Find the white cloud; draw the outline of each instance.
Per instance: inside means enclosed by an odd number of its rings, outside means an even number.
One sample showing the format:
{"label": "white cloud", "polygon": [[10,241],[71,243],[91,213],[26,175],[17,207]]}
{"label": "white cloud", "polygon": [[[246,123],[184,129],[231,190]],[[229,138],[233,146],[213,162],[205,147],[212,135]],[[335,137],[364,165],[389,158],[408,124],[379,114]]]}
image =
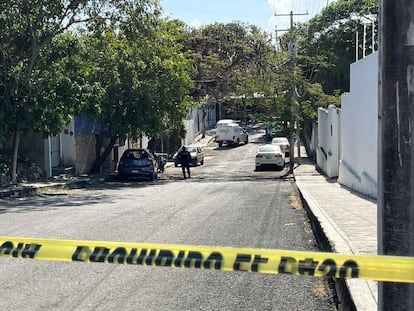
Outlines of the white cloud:
{"label": "white cloud", "polygon": [[268,0],[268,4],[275,14],[286,14],[290,12],[291,8],[290,3],[292,2],[289,0]]}
{"label": "white cloud", "polygon": [[188,24],[191,28],[198,29],[200,29],[202,27],[202,23],[198,20],[194,20]]}
{"label": "white cloud", "polygon": [[268,4],[274,15],[267,20],[268,27],[271,31],[275,31],[277,29],[286,29],[289,27],[290,21],[288,16],[284,17],[278,16],[275,15],[280,14],[289,14],[291,10],[291,6],[290,5],[291,1],[289,0],[268,0]]}

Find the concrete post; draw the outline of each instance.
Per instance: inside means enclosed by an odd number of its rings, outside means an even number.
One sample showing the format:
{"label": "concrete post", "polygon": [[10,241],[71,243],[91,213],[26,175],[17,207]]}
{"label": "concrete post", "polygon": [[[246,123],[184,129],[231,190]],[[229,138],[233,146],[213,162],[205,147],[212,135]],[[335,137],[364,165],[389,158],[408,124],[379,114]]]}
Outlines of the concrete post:
{"label": "concrete post", "polygon": [[[379,49],[380,53],[379,62],[380,101],[379,105],[378,176],[379,185],[378,202],[378,250],[381,255],[394,255],[414,257],[414,95],[414,2],[410,0],[380,0],[380,40]],[[414,284],[383,282],[379,282],[378,310],[412,310],[414,303]]]}

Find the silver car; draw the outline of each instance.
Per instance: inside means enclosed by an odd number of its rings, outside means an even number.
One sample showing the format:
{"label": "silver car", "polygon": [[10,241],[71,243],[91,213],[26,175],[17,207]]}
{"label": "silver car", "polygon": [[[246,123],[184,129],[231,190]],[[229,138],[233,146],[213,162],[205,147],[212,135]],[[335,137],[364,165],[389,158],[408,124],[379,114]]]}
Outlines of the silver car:
{"label": "silver car", "polygon": [[[190,164],[193,166],[197,166],[198,164],[203,165],[204,163],[204,154],[203,149],[199,146],[186,146],[186,150],[190,153],[191,159],[191,160]],[[181,151],[182,147],[180,147],[178,151],[173,155],[174,163],[175,167],[181,165],[180,161],[178,158],[178,153]]]}

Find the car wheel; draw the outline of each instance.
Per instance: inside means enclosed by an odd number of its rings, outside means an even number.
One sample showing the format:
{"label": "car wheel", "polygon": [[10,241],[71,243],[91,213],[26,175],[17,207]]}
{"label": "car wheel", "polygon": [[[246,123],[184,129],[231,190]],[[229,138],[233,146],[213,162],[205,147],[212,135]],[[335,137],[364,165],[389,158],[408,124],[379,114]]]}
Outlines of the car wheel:
{"label": "car wheel", "polygon": [[176,167],[178,167],[178,164],[176,163],[173,165]]}
{"label": "car wheel", "polygon": [[201,160],[200,165],[203,165],[204,164],[204,160],[205,159]]}
{"label": "car wheel", "polygon": [[218,142],[218,146],[221,147],[222,147],[223,143],[224,142],[219,141],[221,142]]}

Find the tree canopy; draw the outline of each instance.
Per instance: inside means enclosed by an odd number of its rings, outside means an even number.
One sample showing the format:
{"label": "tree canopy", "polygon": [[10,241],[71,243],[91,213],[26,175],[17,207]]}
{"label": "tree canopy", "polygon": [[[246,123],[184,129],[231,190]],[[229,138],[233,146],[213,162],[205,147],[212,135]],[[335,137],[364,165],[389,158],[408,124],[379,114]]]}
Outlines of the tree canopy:
{"label": "tree canopy", "polygon": [[189,92],[192,87],[192,81],[189,75],[193,69],[192,62],[182,50],[181,45],[176,43],[176,37],[180,32],[181,25],[159,19],[156,12],[152,16],[145,12],[137,12],[133,7],[129,18],[125,17],[119,28],[113,27],[108,27],[103,30],[97,26],[93,31],[84,35],[82,41],[85,49],[83,59],[90,70],[87,75],[86,80],[89,85],[98,85],[97,92],[94,97],[99,100],[85,109],[90,116],[105,126],[105,131],[101,133],[99,142],[104,143],[106,137],[110,142],[105,145],[97,145],[97,151],[104,147],[105,151],[97,154],[97,160],[92,171],[97,171],[118,138],[124,138],[128,136],[134,138],[145,135],[154,138],[159,137],[165,130],[166,126],[173,129],[179,129],[191,103]]}
{"label": "tree canopy", "polygon": [[[179,126],[190,103],[188,95],[192,84],[189,74],[192,70],[192,63],[176,40],[180,32],[179,25],[162,20],[160,7],[157,0],[118,1],[106,0],[91,1],[83,0],[38,0],[12,1],[0,2],[0,102],[0,120],[4,122],[0,127],[0,144],[8,148],[9,137],[13,137],[13,151],[12,176],[14,181],[20,136],[32,130],[47,135],[56,134],[77,113],[87,114],[104,125],[104,138],[111,140],[107,147],[119,137],[146,135],[157,137],[167,121],[170,126]],[[98,157],[94,168],[98,169],[106,151]]]}
{"label": "tree canopy", "polygon": [[286,90],[289,86],[288,79],[292,76],[282,64],[287,61],[287,55],[277,51],[270,37],[267,33],[255,26],[238,22],[225,24],[217,23],[205,26],[200,29],[191,29],[188,38],[184,44],[192,53],[196,68],[196,72],[193,76],[196,86],[192,94],[195,100],[202,100],[208,96],[215,98],[219,102],[224,103],[227,113],[246,118],[246,112],[252,112],[263,117],[274,114],[281,115],[281,107],[286,100]]}
{"label": "tree canopy", "polygon": [[[359,58],[362,58],[362,42],[356,43],[356,33],[360,34],[361,39],[364,32],[364,23],[375,20],[378,13],[378,1],[374,0],[338,0],[331,4],[307,23],[299,24],[297,29],[298,37],[299,55],[301,56],[298,61],[308,81],[321,84],[325,93],[331,95],[338,94],[349,91],[350,69],[350,64],[356,60],[356,48],[359,52]],[[368,46],[365,48],[371,52],[375,47],[371,47],[372,31],[366,31]]]}
{"label": "tree canopy", "polygon": [[55,37],[64,33],[76,24],[88,22],[103,12],[104,3],[107,10],[111,9],[111,3],[103,1],[69,0],[62,1],[54,0],[49,1],[33,0],[7,0],[0,3],[0,54],[1,59],[0,76],[0,101],[2,102],[0,115],[3,119],[0,142],[4,144],[9,136],[13,136],[12,180],[16,180],[16,173],[17,159],[20,136],[31,130],[46,133],[56,133],[61,126],[68,121],[68,114],[74,102],[71,97],[76,91],[77,86],[72,84],[71,80],[64,77],[64,72],[58,70],[59,65],[49,67],[50,63],[42,60]]}

